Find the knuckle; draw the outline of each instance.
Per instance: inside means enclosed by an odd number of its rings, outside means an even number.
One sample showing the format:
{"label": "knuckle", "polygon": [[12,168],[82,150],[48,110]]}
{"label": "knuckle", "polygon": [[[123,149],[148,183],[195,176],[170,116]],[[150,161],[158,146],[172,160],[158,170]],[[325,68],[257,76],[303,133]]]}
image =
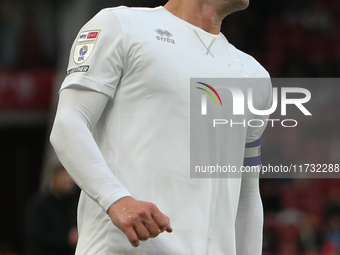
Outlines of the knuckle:
{"label": "knuckle", "polygon": [[132,226],[131,222],[127,221],[123,221],[122,223],[121,221],[121,227],[124,229],[129,229],[131,226],[132,228]]}
{"label": "knuckle", "polygon": [[129,218],[131,222],[137,222],[139,219],[139,215],[137,214],[132,214],[134,215],[130,215]]}
{"label": "knuckle", "polygon": [[163,217],[162,222],[167,225],[168,223],[169,225],[170,220],[169,222],[169,218],[167,218],[167,217],[163,215]]}
{"label": "knuckle", "polygon": [[161,226],[159,226],[162,232],[165,232],[163,231],[167,228],[167,224],[165,223],[161,224],[159,225]]}
{"label": "knuckle", "polygon": [[157,210],[157,208],[155,204],[150,202],[148,204],[148,208],[151,210]]}
{"label": "knuckle", "polygon": [[147,216],[147,211],[145,209],[141,209],[138,213],[139,216],[143,216],[143,217]]}

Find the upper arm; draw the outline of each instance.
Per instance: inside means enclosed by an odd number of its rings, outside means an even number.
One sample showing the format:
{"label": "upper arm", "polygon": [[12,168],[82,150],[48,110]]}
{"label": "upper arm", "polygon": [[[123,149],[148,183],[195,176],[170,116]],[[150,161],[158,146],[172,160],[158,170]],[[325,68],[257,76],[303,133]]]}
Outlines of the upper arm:
{"label": "upper arm", "polygon": [[[267,125],[267,122],[269,118],[269,115],[256,115],[252,118],[259,120],[264,125],[252,126],[247,127],[247,133],[245,149],[244,162],[244,166],[253,166],[261,164],[261,138],[264,131]],[[271,83],[269,78],[261,79],[260,80],[261,89],[258,90],[258,94],[256,95],[258,99],[258,110],[266,110],[270,109],[272,102],[272,88]]]}
{"label": "upper arm", "polygon": [[109,97],[113,97],[117,86],[121,78],[124,64],[124,35],[123,28],[120,21],[113,10],[109,9],[105,9],[101,11],[82,27],[75,39],[70,53],[67,74],[60,90],[70,87],[80,87],[95,91],[106,95]]}

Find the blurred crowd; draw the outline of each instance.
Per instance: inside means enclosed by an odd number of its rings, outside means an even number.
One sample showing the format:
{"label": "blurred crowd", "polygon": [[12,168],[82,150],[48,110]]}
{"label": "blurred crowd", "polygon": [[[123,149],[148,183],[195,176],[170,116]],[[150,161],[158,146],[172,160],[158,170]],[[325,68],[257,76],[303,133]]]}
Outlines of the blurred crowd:
{"label": "blurred crowd", "polygon": [[[296,174],[294,179],[261,179],[261,195],[263,200],[265,216],[264,235],[264,255],[340,255],[340,178],[328,179],[305,178],[314,174],[305,174],[305,164],[324,164],[332,167],[339,166],[340,160],[340,135],[339,131],[340,119],[338,112],[340,105],[338,99],[340,95],[340,87],[334,83],[330,86],[323,84],[316,86],[306,86],[313,96],[313,100],[308,104],[308,108],[312,113],[313,117],[306,117],[296,112],[291,116],[300,123],[294,128],[287,128],[277,125],[273,128],[267,126],[262,152],[263,165],[288,166],[292,164],[298,167],[302,166],[303,171],[300,175]],[[275,113],[270,118],[281,118]]]}
{"label": "blurred crowd", "polygon": [[[298,1],[290,0],[276,0],[272,1],[259,0],[251,2],[247,11],[238,13],[226,18],[223,25],[222,32],[226,35],[227,39],[237,47],[255,57],[270,73],[272,77],[337,77],[340,73],[340,48],[339,44],[340,36],[340,2],[332,0],[302,0]],[[60,13],[64,1],[33,1],[31,5],[21,0],[1,0],[0,5],[0,33],[7,36],[0,37],[0,67],[9,67],[26,68],[51,66],[56,68],[60,47],[60,41],[62,36],[59,19],[62,15]],[[127,1],[127,5],[140,6],[155,6],[165,4],[162,0],[139,1]],[[102,7],[107,6],[114,5],[115,1],[107,1],[101,5],[92,3],[93,9],[87,16],[92,15]],[[76,27],[73,31],[77,31],[80,27]]]}
{"label": "blurred crowd", "polygon": [[302,0],[298,1],[290,0],[285,1],[279,0],[270,1],[261,0],[257,1],[251,1],[251,8],[246,11],[234,16],[227,17],[223,31],[226,35],[227,39],[243,50],[255,57],[268,70],[272,77],[338,77],[340,73],[340,48],[339,44],[340,36],[340,2],[331,0]]}
{"label": "blurred crowd", "polygon": [[340,198],[339,180],[315,179],[276,180],[268,180],[262,180],[261,187],[265,213],[264,238],[264,255],[271,255],[275,254],[286,255],[335,255],[339,254],[340,221]]}
{"label": "blurred crowd", "polygon": [[56,25],[54,18],[56,16],[53,1],[41,1],[37,2],[33,1],[29,5],[27,1],[13,0],[2,0],[0,3],[0,34],[4,36],[0,36],[0,68],[7,68],[30,69],[40,67],[55,67],[57,58],[58,51]]}
{"label": "blurred crowd", "polygon": [[70,255],[74,254],[75,248],[78,238],[76,223],[76,215],[78,195],[75,184],[64,168],[58,165],[53,171],[49,188],[45,193],[40,192],[34,196],[28,201],[25,212],[24,225],[24,255]]}
{"label": "blurred crowd", "polygon": [[[268,70],[272,77],[340,77],[340,1],[328,0],[256,0],[251,2],[247,11],[236,13],[225,19],[222,30],[228,40],[238,48],[252,55]],[[261,190],[265,213],[264,238],[264,255],[340,255],[340,180],[333,179],[261,179]],[[30,4],[23,0],[0,0],[0,51],[0,69],[26,70],[35,68],[55,70],[59,68],[60,55],[68,52],[73,38],[69,37],[67,50],[61,42],[62,31],[58,17],[62,17],[60,10],[65,1],[34,1]],[[322,163],[333,164],[340,164],[340,120],[338,115],[340,93],[338,87],[324,89],[320,87],[312,93],[319,96],[318,104],[312,105],[313,119],[309,121],[302,121],[296,128],[286,129],[279,126],[267,129],[264,136],[263,155],[263,163],[269,163],[273,165],[288,164]],[[0,239],[0,255],[14,252],[23,253],[25,240],[32,244],[40,238],[48,238],[48,234],[39,237],[37,231],[32,224],[36,220],[44,225],[37,208],[44,207],[44,203],[51,203],[56,208],[74,206],[71,200],[60,200],[60,195],[53,195],[55,185],[52,181],[48,194],[39,194],[29,201],[25,220],[18,217],[20,222],[26,221],[24,239],[13,242],[20,245],[4,244]],[[60,213],[60,221],[64,223],[66,218],[70,219],[63,230],[63,248],[72,250],[76,242],[76,231],[72,217],[64,218]],[[91,6],[97,7],[82,19],[86,20],[102,7],[115,6],[115,1],[102,1]],[[164,4],[164,1],[130,1],[125,5],[136,6],[155,6]],[[73,28],[76,32],[81,26]],[[50,212],[52,217],[55,212]]]}

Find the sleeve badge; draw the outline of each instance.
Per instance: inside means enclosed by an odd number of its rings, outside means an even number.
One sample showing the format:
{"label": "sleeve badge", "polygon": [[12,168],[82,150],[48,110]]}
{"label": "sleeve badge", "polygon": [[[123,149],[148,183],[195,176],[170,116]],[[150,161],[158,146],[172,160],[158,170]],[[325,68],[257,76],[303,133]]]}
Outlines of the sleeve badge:
{"label": "sleeve badge", "polygon": [[100,31],[101,30],[91,30],[93,31],[89,31],[81,32],[79,35],[77,39],[76,45],[74,50],[73,59],[76,64],[80,64],[84,62],[90,55],[94,48],[96,42],[98,38]]}

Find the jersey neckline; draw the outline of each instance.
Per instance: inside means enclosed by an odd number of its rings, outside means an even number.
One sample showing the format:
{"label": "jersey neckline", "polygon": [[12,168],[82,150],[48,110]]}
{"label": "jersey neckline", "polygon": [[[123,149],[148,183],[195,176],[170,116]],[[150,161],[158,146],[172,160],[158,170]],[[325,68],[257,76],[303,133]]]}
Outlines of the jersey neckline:
{"label": "jersey neckline", "polygon": [[178,21],[186,26],[199,31],[209,36],[213,37],[217,39],[221,37],[222,35],[222,33],[220,31],[219,34],[213,34],[206,31],[201,28],[194,25],[178,17],[169,11],[163,6],[160,6],[155,8],[156,9],[160,9],[167,13],[167,14],[171,16]]}

